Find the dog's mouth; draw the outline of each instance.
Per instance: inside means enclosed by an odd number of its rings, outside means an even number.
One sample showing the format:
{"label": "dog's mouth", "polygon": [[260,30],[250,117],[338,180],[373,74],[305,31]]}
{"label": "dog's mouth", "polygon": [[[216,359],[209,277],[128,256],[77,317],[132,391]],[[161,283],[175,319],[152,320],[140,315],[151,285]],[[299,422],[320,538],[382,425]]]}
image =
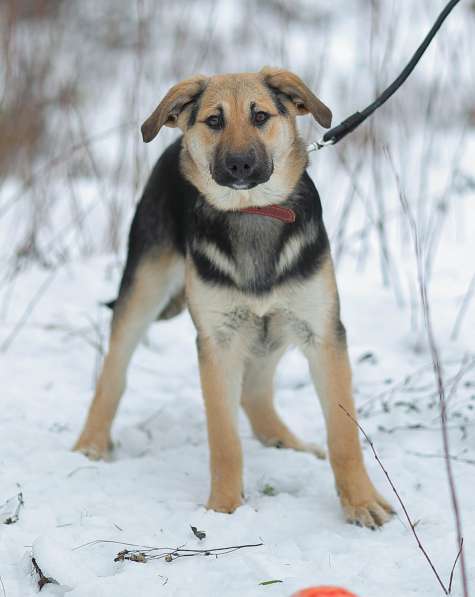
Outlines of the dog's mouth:
{"label": "dog's mouth", "polygon": [[249,190],[256,187],[260,183],[241,181],[243,182],[237,182],[226,185],[223,185],[232,189],[237,190]]}

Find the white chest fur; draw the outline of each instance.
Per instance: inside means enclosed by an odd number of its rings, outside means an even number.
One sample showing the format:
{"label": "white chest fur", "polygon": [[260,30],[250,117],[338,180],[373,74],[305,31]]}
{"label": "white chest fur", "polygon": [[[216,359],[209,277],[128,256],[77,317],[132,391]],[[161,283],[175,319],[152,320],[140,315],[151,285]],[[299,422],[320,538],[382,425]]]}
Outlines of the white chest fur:
{"label": "white chest fur", "polygon": [[302,283],[296,282],[278,286],[270,292],[260,296],[244,293],[236,289],[212,285],[200,279],[190,259],[187,266],[187,297],[190,310],[198,332],[214,339],[224,348],[237,342],[247,351],[252,353],[263,350],[274,350],[284,345],[295,344],[303,346],[318,342],[325,334],[336,312],[337,306],[337,298],[335,282],[330,257],[314,276]]}

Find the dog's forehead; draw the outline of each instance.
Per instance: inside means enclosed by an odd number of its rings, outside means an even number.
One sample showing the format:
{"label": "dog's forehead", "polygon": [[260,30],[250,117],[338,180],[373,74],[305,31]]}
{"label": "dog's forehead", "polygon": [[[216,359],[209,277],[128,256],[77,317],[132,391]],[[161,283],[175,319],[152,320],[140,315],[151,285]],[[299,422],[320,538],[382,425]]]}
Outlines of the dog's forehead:
{"label": "dog's forehead", "polygon": [[263,78],[256,73],[239,73],[235,74],[216,75],[210,78],[202,97],[202,107],[217,105],[222,102],[230,101],[239,103],[244,106],[250,102],[267,101],[271,100],[269,92],[264,83]]}

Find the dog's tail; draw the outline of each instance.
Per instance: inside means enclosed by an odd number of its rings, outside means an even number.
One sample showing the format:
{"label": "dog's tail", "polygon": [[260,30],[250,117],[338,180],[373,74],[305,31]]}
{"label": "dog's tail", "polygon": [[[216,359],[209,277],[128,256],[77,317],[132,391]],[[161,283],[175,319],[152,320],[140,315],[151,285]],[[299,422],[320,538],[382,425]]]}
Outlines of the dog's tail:
{"label": "dog's tail", "polygon": [[[186,307],[186,298],[184,290],[181,290],[177,295],[173,296],[162,310],[157,317],[157,320],[167,320],[172,318],[176,316],[182,312]],[[107,302],[103,302],[102,304],[112,310],[114,310],[117,303],[117,298]]]}

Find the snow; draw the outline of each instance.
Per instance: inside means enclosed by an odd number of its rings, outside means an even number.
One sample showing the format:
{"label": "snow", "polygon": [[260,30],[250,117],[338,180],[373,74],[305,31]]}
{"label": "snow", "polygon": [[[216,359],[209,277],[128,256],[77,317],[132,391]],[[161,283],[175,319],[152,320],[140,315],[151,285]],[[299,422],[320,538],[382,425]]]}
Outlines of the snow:
{"label": "snow", "polygon": [[[136,78],[136,55],[127,47],[99,61],[85,32],[117,7],[117,22],[126,29],[136,27],[135,3],[80,3],[83,21],[69,20],[56,68],[60,76],[73,72],[78,45],[90,64],[91,79],[81,70],[82,111],[99,180],[86,169],[69,176],[83,154],[66,149],[81,141],[80,135],[41,152],[31,170],[37,175],[31,186],[5,177],[0,186],[0,268],[0,334],[0,597],[25,597],[38,595],[38,577],[32,573],[32,555],[44,574],[59,583],[45,585],[41,594],[80,597],[261,597],[287,597],[305,585],[342,585],[361,597],[433,597],[442,593],[369,446],[364,442],[366,465],[375,484],[397,509],[395,519],[376,532],[347,525],[340,509],[329,464],[308,454],[263,447],[254,437],[243,415],[240,424],[245,460],[246,503],[230,516],[205,510],[209,487],[207,435],[196,358],[194,329],[188,314],[154,325],[134,356],[125,393],[113,430],[115,448],[111,462],[92,462],[71,450],[84,421],[107,340],[110,313],[100,302],[115,297],[125,243],[111,255],[111,204],[123,211],[118,236],[123,239],[136,197],[155,158],[177,133],[164,129],[153,146],[138,145],[138,124],[171,84],[199,69],[205,72],[255,70],[265,64],[280,64],[298,71],[333,109],[335,124],[364,105],[399,71],[444,3],[379,3],[378,31],[372,31],[373,3],[320,1],[321,20],[314,18],[315,2],[301,0],[293,20],[266,5],[223,0],[203,11],[203,2],[161,3],[143,3],[151,20],[150,43],[140,82]],[[473,110],[474,53],[468,6],[459,5],[404,90],[370,120],[381,146],[373,153],[356,134],[340,145],[311,155],[311,172],[319,189],[333,249],[344,242],[337,273],[354,377],[354,393],[362,424],[394,482],[440,575],[446,583],[458,549],[442,451],[437,393],[417,295],[414,251],[397,192],[402,190],[412,208],[431,269],[428,286],[436,338],[441,354],[447,393],[452,461],[462,516],[468,576],[475,591],[474,425],[475,421],[475,296],[468,306],[459,334],[453,338],[454,324],[474,271],[475,238],[473,221],[475,141],[467,110]],[[276,380],[276,401],[285,421],[305,440],[326,443],[323,419],[302,354],[291,350],[280,364]],[[117,553],[130,544],[204,549],[263,542],[263,546],[244,549],[219,557],[189,557],[169,562],[114,562]],[[21,254],[37,209],[41,217],[34,241],[43,260],[38,266],[22,261]],[[185,11],[194,28],[180,53],[173,37]],[[384,221],[389,251],[388,281],[385,285],[377,220]],[[306,142],[320,138],[322,131],[307,118],[300,123]],[[372,160],[383,145],[389,149],[402,189],[398,189],[386,155]],[[16,524],[3,524],[15,511],[20,486],[25,501]],[[192,57],[194,39],[209,36],[210,46]],[[139,89],[131,115],[124,100],[137,85]],[[202,542],[193,535],[190,524],[207,533]],[[57,157],[65,157],[54,169],[41,169]],[[462,595],[458,570],[452,595]],[[341,226],[348,205],[348,223]],[[102,134],[117,127],[116,135]]]}
{"label": "snow", "polygon": [[[1,373],[5,405],[0,414],[2,434],[0,503],[15,495],[20,484],[26,501],[17,524],[0,526],[0,571],[9,597],[36,595],[36,580],[25,572],[25,554],[33,553],[45,575],[56,579],[61,586],[46,585],[44,593],[69,590],[74,597],[153,595],[208,597],[269,594],[283,597],[306,585],[329,584],[343,585],[362,597],[423,595],[437,595],[437,583],[418,550],[399,506],[396,518],[376,533],[344,524],[328,463],[306,454],[263,447],[253,438],[245,418],[241,421],[245,458],[246,503],[231,516],[205,511],[208,488],[208,451],[194,345],[194,330],[188,315],[152,326],[147,343],[139,347],[132,364],[127,388],[114,430],[116,448],[112,462],[93,462],[71,451],[91,396],[98,360],[96,344],[106,332],[109,313],[97,303],[114,295],[119,270],[113,257],[89,259],[60,269],[31,317],[2,356]],[[426,546],[443,577],[447,578],[457,550],[443,460],[416,454],[441,454],[436,407],[431,406],[432,375],[427,352],[413,353],[405,310],[397,308],[390,293],[379,286],[376,267],[368,267],[362,274],[348,268],[338,272],[345,320],[348,329],[358,405],[366,407],[361,420],[404,500]],[[278,369],[277,402],[286,420],[305,439],[323,442],[324,425],[302,355],[290,351]],[[125,542],[153,546],[208,548],[261,542],[265,545],[216,558],[197,557],[142,563],[112,561]],[[475,374],[472,368],[464,377],[451,406],[450,426],[453,453],[473,458],[473,414]],[[466,554],[475,550],[475,504],[473,500],[473,464],[453,462],[463,515]],[[8,333],[46,273],[39,270],[20,277],[4,333]],[[448,380],[457,373],[470,346],[469,334],[455,343],[441,341]],[[435,317],[457,304],[466,276],[452,269],[451,286],[434,299]],[[366,446],[366,462],[377,487],[397,506],[383,474]],[[416,400],[396,386],[402,379],[424,367],[411,387],[423,387]],[[191,533],[190,524],[206,531],[207,537],[201,542]],[[390,406],[385,413],[377,396],[394,388],[385,399]],[[473,309],[463,327],[473,331]],[[474,561],[468,556],[469,575],[475,579]],[[117,542],[81,546],[98,539]],[[429,429],[407,429],[422,421]],[[265,495],[264,488],[270,484],[276,495]],[[284,582],[263,586],[258,583],[278,579]],[[461,594],[457,576],[454,595]]]}

